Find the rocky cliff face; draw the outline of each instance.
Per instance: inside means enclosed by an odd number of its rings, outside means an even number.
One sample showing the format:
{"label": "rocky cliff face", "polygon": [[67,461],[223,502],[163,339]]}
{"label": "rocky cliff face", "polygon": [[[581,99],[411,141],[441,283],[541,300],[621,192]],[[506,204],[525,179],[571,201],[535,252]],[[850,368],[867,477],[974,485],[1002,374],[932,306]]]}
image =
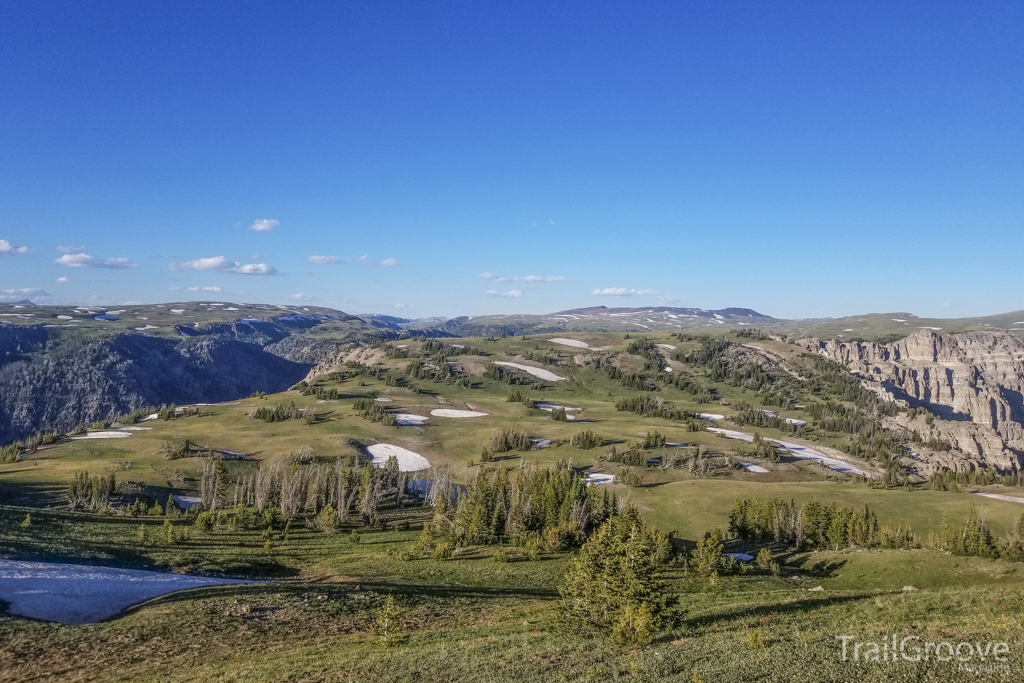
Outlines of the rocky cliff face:
{"label": "rocky cliff face", "polygon": [[168,403],[220,402],[246,396],[257,390],[272,392],[284,390],[304,377],[311,365],[292,361],[267,352],[258,345],[219,337],[207,336],[178,341],[135,334],[125,334],[99,338],[51,336],[44,342],[22,331],[0,329],[0,443],[6,443],[42,429],[70,429],[78,423],[88,423],[140,407]]}
{"label": "rocky cliff face", "polygon": [[946,334],[921,330],[904,339],[890,344],[861,343],[811,339],[801,342],[810,351],[825,355],[841,363],[861,378],[868,388],[889,399],[903,402],[911,407],[925,407],[941,419],[926,421],[903,416],[894,419],[894,425],[915,430],[928,429],[922,436],[947,441],[970,458],[1004,469],[1021,469],[1024,465],[1024,342],[1020,337],[1001,331]]}

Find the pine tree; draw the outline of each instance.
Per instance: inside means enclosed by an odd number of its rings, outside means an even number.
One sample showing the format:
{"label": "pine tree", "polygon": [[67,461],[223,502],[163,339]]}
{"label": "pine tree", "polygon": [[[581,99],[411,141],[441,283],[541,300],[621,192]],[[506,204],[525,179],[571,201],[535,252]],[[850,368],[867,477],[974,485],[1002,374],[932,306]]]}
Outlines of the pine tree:
{"label": "pine tree", "polygon": [[664,624],[668,615],[670,601],[660,576],[657,558],[659,544],[634,507],[630,507],[620,516],[611,518],[600,527],[571,560],[564,579],[560,587],[559,620],[563,627],[574,632],[600,633],[611,637],[615,642],[623,644],[641,644],[647,642]]}

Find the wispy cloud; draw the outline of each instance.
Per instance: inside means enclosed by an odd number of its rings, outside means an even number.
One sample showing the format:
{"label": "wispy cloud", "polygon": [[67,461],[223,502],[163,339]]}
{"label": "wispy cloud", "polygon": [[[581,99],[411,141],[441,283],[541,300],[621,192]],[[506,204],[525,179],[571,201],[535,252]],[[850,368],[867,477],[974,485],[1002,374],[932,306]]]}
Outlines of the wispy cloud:
{"label": "wispy cloud", "polygon": [[397,258],[389,258],[384,260],[380,264],[381,266],[390,267],[397,265]]}
{"label": "wispy cloud", "polygon": [[205,292],[220,292],[221,288],[217,286],[208,286],[204,287],[195,286],[187,288],[189,291],[198,292],[202,291]]}
{"label": "wispy cloud", "polygon": [[277,275],[277,270],[273,267],[264,263],[252,264],[242,264],[228,259],[223,256],[202,258],[180,264],[170,264],[170,269],[187,270],[212,271],[250,275]]}
{"label": "wispy cloud", "polygon": [[80,253],[85,251],[85,245],[78,246],[74,246],[62,245],[56,247],[56,251],[63,254],[73,254]]}
{"label": "wispy cloud", "polygon": [[342,259],[336,256],[324,255],[315,255],[308,257],[307,261],[314,264],[326,265],[343,263],[347,261],[347,259]]}
{"label": "wispy cloud", "polygon": [[259,232],[266,232],[272,230],[280,224],[280,221],[275,219],[256,219],[250,226],[251,230]]}
{"label": "wispy cloud", "polygon": [[525,276],[505,277],[490,273],[483,273],[477,276],[480,279],[496,282],[507,283],[530,283],[553,282],[564,282],[570,279],[565,276],[545,276],[531,275]]}
{"label": "wispy cloud", "polygon": [[362,264],[366,265],[370,264],[370,260],[368,256],[367,255],[363,255],[359,257],[358,262]]}
{"label": "wispy cloud", "polygon": [[64,276],[57,278],[56,282],[61,284],[66,283],[70,281],[68,277],[62,277]]}
{"label": "wispy cloud", "polygon": [[0,302],[5,302],[7,303],[26,299],[45,300],[55,298],[44,290],[36,288],[12,288],[10,289],[0,290]]}
{"label": "wispy cloud", "polygon": [[399,303],[395,303],[394,305],[393,303],[393,308],[400,309],[407,308],[412,306],[411,304]]}
{"label": "wispy cloud", "polygon": [[306,302],[314,300],[313,296],[302,293],[298,293],[290,295],[289,294],[289,298],[293,300]]}
{"label": "wispy cloud", "polygon": [[55,260],[56,263],[64,266],[73,268],[88,267],[110,269],[127,269],[137,267],[137,264],[132,262],[127,257],[113,257],[102,260],[85,253],[67,253]]}
{"label": "wispy cloud", "polygon": [[7,254],[20,254],[25,253],[29,250],[24,246],[16,246],[4,239],[0,239],[0,255]]}
{"label": "wispy cloud", "polygon": [[518,298],[522,296],[523,292],[519,290],[511,290],[507,292],[498,292],[494,290],[489,290],[485,292],[486,296],[494,297],[513,298]]}
{"label": "wispy cloud", "polygon": [[594,296],[631,296],[653,294],[658,293],[654,290],[621,288],[609,287],[611,288],[596,289],[590,294]]}

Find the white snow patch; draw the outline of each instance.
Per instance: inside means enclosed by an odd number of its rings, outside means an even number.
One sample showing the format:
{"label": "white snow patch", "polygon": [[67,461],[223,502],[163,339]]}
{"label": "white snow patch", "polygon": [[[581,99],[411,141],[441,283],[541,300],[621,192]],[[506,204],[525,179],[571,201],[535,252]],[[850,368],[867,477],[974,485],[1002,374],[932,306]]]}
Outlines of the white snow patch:
{"label": "white snow patch", "polygon": [[[814,460],[820,462],[831,469],[839,472],[872,477],[872,474],[845,461],[827,456],[813,448],[792,442],[775,439],[765,439],[776,444],[788,451],[794,458]],[[732,430],[717,428],[708,428],[707,431],[717,433],[723,436],[748,442],[753,442],[753,435]]]}
{"label": "white snow patch", "polygon": [[1024,504],[1024,498],[1009,496],[1002,494],[987,493],[981,492],[972,492],[973,494],[988,498],[1011,502]]}
{"label": "white snow patch", "polygon": [[724,419],[725,417],[724,415],[711,413],[698,413],[698,417],[705,420],[718,421]]}
{"label": "white snow patch", "polygon": [[379,467],[384,467],[387,463],[388,459],[393,456],[397,458],[400,470],[404,472],[410,472],[430,469],[431,465],[427,459],[419,454],[392,444],[376,444],[367,447],[367,451],[373,456],[373,465]]}
{"label": "white snow patch", "polygon": [[615,479],[615,476],[610,474],[602,474],[595,473],[591,474],[586,474],[584,478],[587,484],[596,485],[614,483]]}
{"label": "white snow patch", "polygon": [[905,323],[908,321],[905,319],[897,319],[893,318],[895,319],[890,319],[896,322]]}
{"label": "white snow patch", "polygon": [[671,344],[667,344],[659,343],[661,344],[656,344],[657,347],[670,350],[675,350],[676,346]]}
{"label": "white snow patch", "polygon": [[749,562],[755,560],[754,556],[748,554],[742,553],[726,553],[725,556],[738,561],[743,562]]}
{"label": "white snow patch", "polygon": [[225,579],[116,568],[68,564],[0,560],[0,598],[10,604],[10,612],[21,616],[66,624],[94,623],[115,616],[130,606],[179,590],[214,585],[258,583],[239,579]]}
{"label": "white snow patch", "polygon": [[939,327],[935,327],[923,326],[919,329],[927,329],[935,331],[942,331],[943,328]]}
{"label": "white snow patch", "polygon": [[374,399],[374,401],[379,402],[391,402],[394,400],[393,399],[386,397],[378,397]]}
{"label": "white snow patch", "polygon": [[147,325],[140,327],[133,328],[139,331],[144,331],[152,329],[159,329],[158,326],[155,326],[147,324]]}
{"label": "white snow patch", "polygon": [[755,473],[768,473],[769,470],[761,466],[751,463],[741,461],[739,463],[742,467],[748,471]]}
{"label": "white snow patch", "polygon": [[129,426],[118,427],[118,430],[123,431],[149,431],[153,429],[149,427]]}
{"label": "white snow patch", "polygon": [[395,414],[395,424],[401,426],[417,426],[425,424],[428,420],[428,417],[414,414],[400,413]]}
{"label": "white snow patch", "polygon": [[73,316],[65,315],[57,315],[56,318],[62,320],[74,320]]}
{"label": "white snow patch", "polygon": [[170,309],[170,312],[176,314],[180,314],[185,312],[185,309]]}
{"label": "white snow patch", "polygon": [[84,435],[71,437],[74,440],[101,439],[108,439],[127,438],[133,435],[132,434],[124,431],[97,431],[95,432],[90,432]]}
{"label": "white snow patch", "polygon": [[488,413],[476,411],[451,409],[433,409],[430,414],[433,416],[455,418],[466,418],[481,417],[489,415]]}
{"label": "white snow patch", "polygon": [[172,501],[179,507],[186,510],[203,504],[201,496],[178,495],[172,494]]}
{"label": "white snow patch", "polygon": [[566,346],[581,348],[589,348],[589,344],[585,342],[577,340],[564,338],[552,338],[547,341]]}
{"label": "white snow patch", "polygon": [[531,442],[536,449],[546,448],[550,447],[552,443],[550,439],[536,438],[532,438]]}
{"label": "white snow patch", "polygon": [[496,365],[515,368],[540,379],[551,381],[564,381],[566,378],[557,375],[547,370],[517,363],[495,361],[494,364]]}

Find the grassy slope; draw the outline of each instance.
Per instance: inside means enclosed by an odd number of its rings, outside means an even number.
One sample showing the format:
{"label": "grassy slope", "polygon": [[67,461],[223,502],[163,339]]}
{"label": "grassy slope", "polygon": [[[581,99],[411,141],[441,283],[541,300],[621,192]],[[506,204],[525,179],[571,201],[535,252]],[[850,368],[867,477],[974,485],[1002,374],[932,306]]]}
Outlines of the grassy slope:
{"label": "grassy slope", "polygon": [[[90,562],[276,578],[285,582],[268,586],[201,589],[155,600],[110,623],[70,628],[0,616],[0,680],[274,681],[279,680],[559,680],[706,680],[956,680],[970,677],[939,663],[882,668],[837,662],[836,633],[857,633],[868,639],[890,632],[977,639],[1010,639],[1021,648],[1021,566],[1006,562],[952,557],[935,551],[810,553],[787,557],[787,577],[728,576],[719,595],[705,594],[696,580],[674,570],[669,577],[681,596],[682,622],[651,647],[630,654],[596,640],[555,632],[551,623],[555,587],[566,562],[564,554],[550,553],[540,562],[493,563],[493,548],[474,548],[450,561],[400,559],[416,538],[425,513],[414,509],[392,517],[392,522],[410,522],[411,530],[372,531],[354,545],[345,534],[323,535],[299,526],[266,551],[260,531],[220,530],[169,546],[138,537],[139,525],[149,525],[151,540],[162,519],[135,520],[32,510],[33,526],[20,528],[26,508],[0,507],[0,554],[28,559],[78,559]],[[128,439],[63,443],[0,470],[3,491],[25,503],[59,502],[55,493],[75,471],[108,472],[146,485],[154,498],[194,488],[202,463],[196,458],[168,462],[158,454],[161,441],[187,436],[200,443],[272,459],[311,444],[324,458],[349,452],[345,438],[396,443],[426,455],[433,463],[451,462],[462,479],[494,429],[516,423],[538,438],[569,437],[580,425],[552,422],[545,413],[504,401],[509,387],[491,383],[475,391],[423,381],[415,384],[438,395],[418,394],[364,378],[366,384],[331,385],[353,394],[373,392],[395,399],[389,406],[426,415],[433,407],[476,408],[492,414],[478,419],[431,418],[427,427],[383,427],[353,415],[352,399],[321,403],[295,393],[207,408],[212,416],[143,423],[151,428]],[[764,477],[743,473],[697,480],[678,470],[648,474],[645,488],[614,487],[640,505],[654,524],[692,539],[713,526],[723,527],[735,496],[776,495],[802,500],[813,496],[873,507],[883,520],[909,521],[921,535],[937,527],[944,511],[957,520],[972,500],[983,510],[993,531],[1000,535],[1021,510],[1021,505],[933,491],[879,490],[831,481],[816,466],[792,465]],[[631,440],[656,427],[672,440],[703,443],[714,451],[738,445],[708,433],[686,433],[669,421],[616,412],[609,402],[628,392],[602,375],[577,371],[572,382],[535,396],[586,409],[587,426],[610,439]],[[406,611],[410,643],[389,652],[372,645],[367,633],[371,610],[385,592],[393,592]],[[283,400],[319,407],[329,419],[318,424],[255,422],[245,412]],[[577,465],[609,468],[595,458],[605,449],[583,451],[563,446],[523,454],[524,459],[542,464],[571,459]],[[536,348],[585,354],[539,340],[508,339],[495,342],[472,341],[496,356]],[[597,346],[625,346],[619,335],[571,335]],[[688,404],[686,395],[665,392],[679,407],[728,413],[728,407]],[[766,635],[768,647],[752,651],[746,642],[751,628]],[[756,342],[784,355],[794,351],[774,342]],[[740,398],[743,392],[720,385],[726,399]],[[517,455],[502,464],[518,466]],[[820,584],[824,594],[805,590]],[[906,584],[924,590],[901,592]],[[238,470],[255,465],[231,463]]]}

